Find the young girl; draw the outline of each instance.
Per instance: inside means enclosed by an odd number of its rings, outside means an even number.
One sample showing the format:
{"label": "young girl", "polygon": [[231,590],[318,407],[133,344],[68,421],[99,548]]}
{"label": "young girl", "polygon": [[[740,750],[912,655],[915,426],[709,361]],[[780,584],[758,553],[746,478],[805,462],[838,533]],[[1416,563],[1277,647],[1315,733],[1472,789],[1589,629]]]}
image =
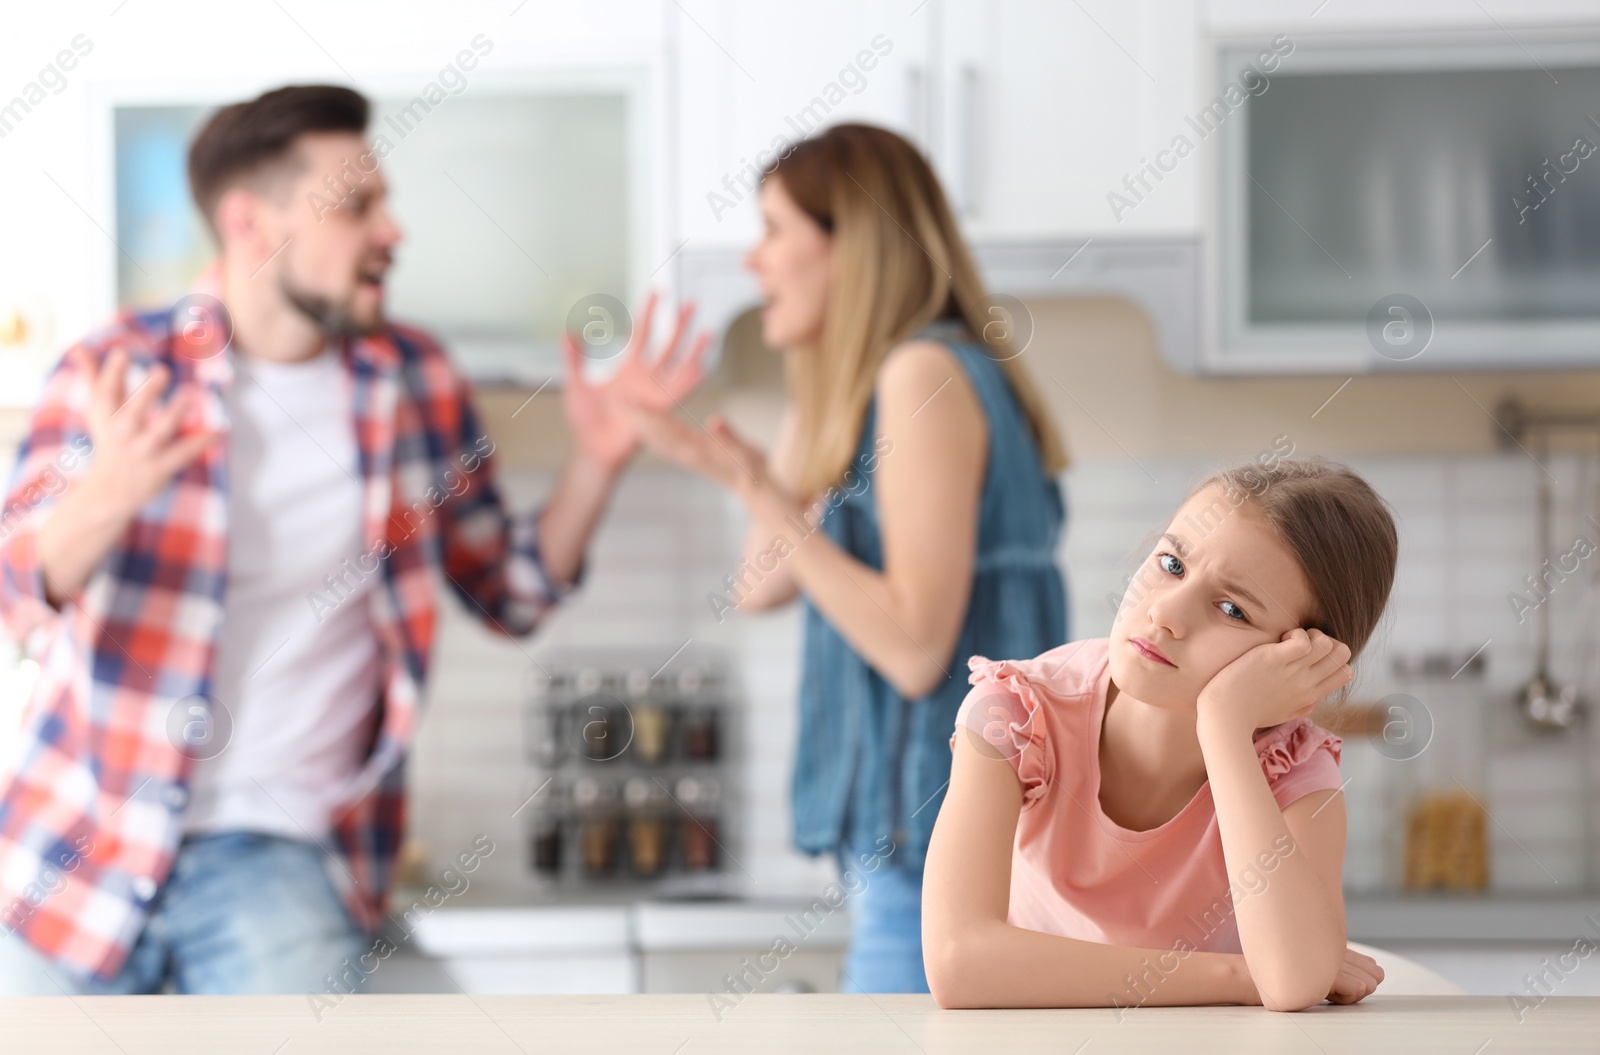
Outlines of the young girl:
{"label": "young girl", "polygon": [[1027,661],[969,660],[971,688],[956,717],[951,785],[937,821],[926,863],[923,922],[926,969],[932,992],[942,1007],[1127,1006],[1233,1003],[1296,1011],[1324,1000],[1356,1002],[1375,990],[1383,971],[1369,958],[1347,948],[1341,879],[1346,819],[1337,764],[1341,740],[1307,718],[1313,704],[1351,682],[1351,666],[1384,610],[1396,565],[1397,533],[1385,504],[1359,476],[1321,461],[1282,460],[1221,471],[1192,491],[1126,591],[1109,638],[1068,643]]}

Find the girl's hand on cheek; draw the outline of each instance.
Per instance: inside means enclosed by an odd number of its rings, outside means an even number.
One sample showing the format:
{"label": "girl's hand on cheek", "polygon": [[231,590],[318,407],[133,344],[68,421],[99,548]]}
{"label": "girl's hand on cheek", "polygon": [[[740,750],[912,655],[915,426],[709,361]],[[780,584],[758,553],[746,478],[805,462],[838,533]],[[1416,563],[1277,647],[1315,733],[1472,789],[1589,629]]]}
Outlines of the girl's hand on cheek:
{"label": "girl's hand on cheek", "polygon": [[1202,728],[1217,727],[1246,734],[1309,714],[1316,702],[1347,684],[1352,678],[1349,647],[1317,630],[1294,629],[1286,632],[1280,641],[1257,645],[1227,665],[1202,689],[1197,701],[1197,721]]}

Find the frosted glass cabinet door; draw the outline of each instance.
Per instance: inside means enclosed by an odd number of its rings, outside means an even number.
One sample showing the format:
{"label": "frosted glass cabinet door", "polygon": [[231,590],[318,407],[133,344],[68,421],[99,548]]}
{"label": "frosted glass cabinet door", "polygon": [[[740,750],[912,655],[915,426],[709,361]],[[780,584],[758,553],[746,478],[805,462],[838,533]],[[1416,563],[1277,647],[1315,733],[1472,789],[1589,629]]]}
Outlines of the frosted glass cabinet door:
{"label": "frosted glass cabinet door", "polygon": [[[1524,44],[1332,45],[1302,41],[1265,89],[1220,128],[1216,243],[1222,358],[1233,366],[1406,370],[1576,367],[1600,364],[1600,313],[1593,293],[1600,280],[1600,242],[1593,237],[1600,196],[1592,168],[1600,167],[1600,132],[1592,101],[1600,94],[1600,42],[1557,43],[1530,39]],[[1219,63],[1220,75],[1239,68],[1239,52],[1228,50]]]}
{"label": "frosted glass cabinet door", "polygon": [[[425,326],[445,341],[456,360],[475,380],[526,379],[560,373],[557,343],[572,305],[588,294],[603,293],[629,300],[639,167],[636,107],[625,88],[547,79],[537,87],[496,86],[492,79],[472,92],[397,94],[366,87],[372,106],[368,151],[350,159],[307,204],[321,215],[348,200],[368,173],[380,168],[389,187],[389,206],[404,235],[388,280],[390,317]],[[118,105],[111,114],[118,241],[131,249],[115,261],[117,306],[155,308],[180,297],[214,250],[189,196],[183,167],[188,144],[213,106],[181,102]]]}
{"label": "frosted glass cabinet door", "polygon": [[[1600,89],[1600,66],[1556,68],[1367,71],[1278,77],[1268,92],[1252,102],[1248,170],[1263,192],[1248,197],[1250,319],[1267,324],[1362,318],[1378,297],[1401,289],[1425,301],[1436,320],[1563,319],[1591,317],[1600,276],[1600,244],[1593,237],[1600,181],[1576,175],[1594,146],[1571,150],[1575,139],[1600,140],[1587,116]],[[1566,173],[1541,171],[1547,158],[1555,166],[1564,152]]]}
{"label": "frosted glass cabinet door", "polygon": [[427,325],[447,339],[458,360],[478,378],[560,372],[557,343],[573,304],[595,292],[628,300],[630,213],[629,99],[620,91],[551,89],[536,93],[472,94],[448,100],[418,120],[402,100],[381,99],[376,103],[372,136],[386,135],[392,146],[383,160],[392,191],[393,209],[406,234],[390,282],[392,313]]}

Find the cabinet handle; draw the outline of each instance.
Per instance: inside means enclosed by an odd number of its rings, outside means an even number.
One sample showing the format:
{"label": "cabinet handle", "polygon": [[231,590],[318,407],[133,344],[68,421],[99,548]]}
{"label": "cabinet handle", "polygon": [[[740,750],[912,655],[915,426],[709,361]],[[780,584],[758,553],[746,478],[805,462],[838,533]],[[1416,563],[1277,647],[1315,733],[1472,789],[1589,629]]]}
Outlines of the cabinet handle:
{"label": "cabinet handle", "polygon": [[907,68],[907,108],[906,127],[913,142],[926,153],[927,150],[928,80],[924,66],[919,63],[910,63]]}
{"label": "cabinet handle", "polygon": [[958,212],[964,218],[974,217],[978,210],[978,185],[981,171],[980,114],[980,77],[978,67],[972,63],[962,66],[959,78],[958,119],[960,130],[959,154],[954,169],[958,173],[957,204]]}

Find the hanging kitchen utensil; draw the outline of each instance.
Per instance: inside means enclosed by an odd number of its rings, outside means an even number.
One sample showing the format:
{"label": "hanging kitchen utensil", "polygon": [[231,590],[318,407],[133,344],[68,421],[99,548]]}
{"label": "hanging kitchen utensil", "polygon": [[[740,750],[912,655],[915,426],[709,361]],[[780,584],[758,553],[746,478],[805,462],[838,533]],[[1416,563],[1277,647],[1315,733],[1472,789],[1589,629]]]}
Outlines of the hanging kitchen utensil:
{"label": "hanging kitchen utensil", "polygon": [[[1534,730],[1543,733],[1563,733],[1574,729],[1584,718],[1586,707],[1578,695],[1576,686],[1557,686],[1549,676],[1549,657],[1551,638],[1550,614],[1551,602],[1547,596],[1538,606],[1536,632],[1536,665],[1534,675],[1517,696],[1517,706],[1526,723]],[[1550,555],[1549,541],[1553,500],[1549,475],[1541,463],[1537,483],[1537,522],[1539,567],[1541,571],[1548,563]],[[1540,455],[1548,460],[1548,442],[1539,445]]]}

